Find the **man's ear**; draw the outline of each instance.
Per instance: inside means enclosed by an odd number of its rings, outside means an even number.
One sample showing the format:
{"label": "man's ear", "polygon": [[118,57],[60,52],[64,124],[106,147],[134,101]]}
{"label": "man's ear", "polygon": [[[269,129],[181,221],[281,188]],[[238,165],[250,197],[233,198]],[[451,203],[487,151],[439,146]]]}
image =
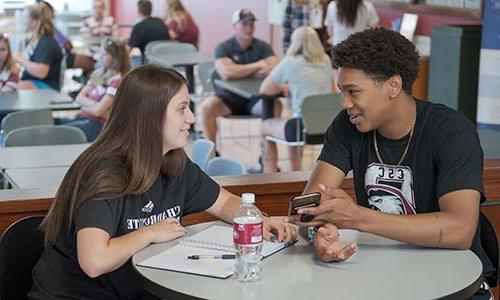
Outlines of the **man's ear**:
{"label": "man's ear", "polygon": [[392,99],[398,96],[402,88],[402,79],[400,75],[397,74],[392,76],[386,81],[387,89],[388,87],[389,97]]}

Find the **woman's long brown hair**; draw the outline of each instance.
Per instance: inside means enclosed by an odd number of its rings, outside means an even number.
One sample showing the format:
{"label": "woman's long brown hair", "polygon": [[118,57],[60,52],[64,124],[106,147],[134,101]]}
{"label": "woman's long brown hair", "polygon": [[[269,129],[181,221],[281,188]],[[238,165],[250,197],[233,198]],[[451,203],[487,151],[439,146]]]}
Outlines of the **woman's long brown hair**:
{"label": "woman's long brown hair", "polygon": [[34,36],[35,40],[39,40],[42,36],[46,35],[50,35],[54,36],[55,29],[52,20],[49,16],[50,16],[49,8],[45,4],[37,3],[39,4],[32,5],[27,7],[28,13],[28,18],[34,21],[38,22],[37,28],[35,29]]}
{"label": "woman's long brown hair", "polygon": [[54,241],[60,236],[64,225],[68,227],[68,233],[77,210],[88,201],[97,201],[144,193],[151,187],[160,174],[176,178],[185,170],[186,156],[183,149],[172,150],[163,156],[162,136],[167,106],[173,96],[186,84],[184,78],[174,70],[150,65],[145,65],[130,72],[124,77],[116,94],[109,119],[95,142],[80,155],[70,168],[61,184],[51,207],[41,226],[47,240]]}
{"label": "woman's long brown hair", "polygon": [[355,22],[356,22],[357,16],[358,7],[362,4],[362,0],[336,0],[337,8],[337,17],[339,21],[339,22],[343,23],[351,27],[354,26]]}

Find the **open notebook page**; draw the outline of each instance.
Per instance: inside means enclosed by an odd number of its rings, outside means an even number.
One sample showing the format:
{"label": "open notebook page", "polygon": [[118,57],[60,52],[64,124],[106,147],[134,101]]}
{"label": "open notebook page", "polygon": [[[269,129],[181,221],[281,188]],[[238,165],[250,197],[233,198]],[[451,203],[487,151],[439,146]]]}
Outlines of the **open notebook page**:
{"label": "open notebook page", "polygon": [[[233,271],[234,260],[230,259],[209,259],[191,260],[186,257],[193,255],[218,255],[235,253],[232,237],[232,227],[215,225],[186,238],[181,239],[179,244],[173,247],[168,249],[157,255],[146,259],[138,263],[139,266],[161,269],[220,278],[226,278],[232,275]],[[268,256],[288,246],[288,244],[282,243],[272,243],[265,240],[262,251],[264,257]]]}

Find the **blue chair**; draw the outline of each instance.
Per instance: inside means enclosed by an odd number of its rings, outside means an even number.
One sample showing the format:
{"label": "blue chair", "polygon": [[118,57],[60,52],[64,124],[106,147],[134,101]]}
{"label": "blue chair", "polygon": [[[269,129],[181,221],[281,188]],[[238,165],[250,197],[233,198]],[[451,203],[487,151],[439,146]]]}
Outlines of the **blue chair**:
{"label": "blue chair", "polygon": [[215,156],[215,149],[214,151],[215,146],[213,142],[207,139],[198,139],[193,143],[192,147],[192,151],[191,160],[200,167],[201,170],[206,171],[207,163],[211,157]]}
{"label": "blue chair", "polygon": [[241,162],[225,158],[219,157],[214,157],[209,161],[207,165],[206,172],[209,176],[215,176],[236,175],[243,175],[247,173],[245,166]]}

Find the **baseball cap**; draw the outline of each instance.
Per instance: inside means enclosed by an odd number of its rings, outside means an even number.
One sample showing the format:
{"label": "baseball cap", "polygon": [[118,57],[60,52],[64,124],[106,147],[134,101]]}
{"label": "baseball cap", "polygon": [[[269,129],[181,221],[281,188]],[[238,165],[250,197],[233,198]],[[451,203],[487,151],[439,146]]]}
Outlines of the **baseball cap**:
{"label": "baseball cap", "polygon": [[254,21],[258,20],[257,19],[251,11],[247,9],[239,9],[235,11],[232,16],[232,23],[235,24],[240,22],[249,20]]}

